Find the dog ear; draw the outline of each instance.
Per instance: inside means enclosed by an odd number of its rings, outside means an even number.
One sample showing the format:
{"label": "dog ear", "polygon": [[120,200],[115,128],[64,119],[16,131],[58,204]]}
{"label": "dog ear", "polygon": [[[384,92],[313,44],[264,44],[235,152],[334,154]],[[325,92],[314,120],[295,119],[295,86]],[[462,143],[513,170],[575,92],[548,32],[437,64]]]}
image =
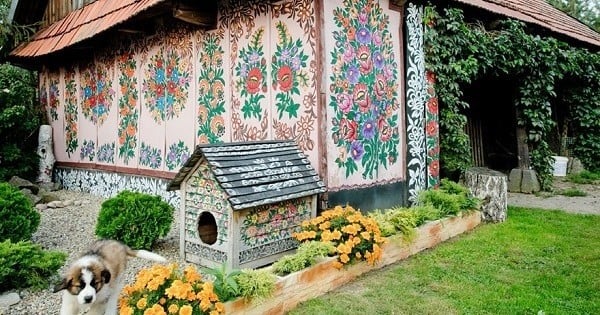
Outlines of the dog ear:
{"label": "dog ear", "polygon": [[109,270],[105,269],[101,271],[101,277],[104,283],[109,283],[111,278],[111,274]]}
{"label": "dog ear", "polygon": [[71,280],[67,280],[67,278],[62,278],[61,282],[55,285],[53,289],[53,293],[55,293],[65,289],[69,287],[70,285]]}

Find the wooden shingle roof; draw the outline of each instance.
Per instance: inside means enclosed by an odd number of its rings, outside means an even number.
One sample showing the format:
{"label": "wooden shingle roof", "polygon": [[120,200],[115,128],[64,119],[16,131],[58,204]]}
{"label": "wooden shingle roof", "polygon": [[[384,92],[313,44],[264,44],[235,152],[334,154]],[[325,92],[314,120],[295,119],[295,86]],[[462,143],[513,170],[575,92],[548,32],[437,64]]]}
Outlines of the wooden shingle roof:
{"label": "wooden shingle roof", "polygon": [[204,160],[209,164],[217,181],[228,196],[228,200],[234,210],[238,210],[321,193],[326,191],[325,186],[312,166],[307,157],[293,141],[262,141],[260,142],[244,142],[206,145],[200,145],[196,147],[195,151],[167,187],[167,191],[178,190],[189,173],[194,170],[196,165]]}

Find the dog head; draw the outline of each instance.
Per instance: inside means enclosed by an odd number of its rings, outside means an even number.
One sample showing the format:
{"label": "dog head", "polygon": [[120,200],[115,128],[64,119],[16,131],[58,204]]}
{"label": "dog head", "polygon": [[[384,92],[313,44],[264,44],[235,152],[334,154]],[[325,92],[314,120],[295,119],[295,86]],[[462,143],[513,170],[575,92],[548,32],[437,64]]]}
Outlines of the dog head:
{"label": "dog head", "polygon": [[71,267],[63,278],[61,282],[54,287],[54,292],[58,292],[62,290],[66,290],[72,295],[77,296],[77,300],[79,304],[90,304],[95,302],[97,293],[103,288],[103,286],[109,283],[111,279],[111,273],[102,265],[94,261],[80,261]]}

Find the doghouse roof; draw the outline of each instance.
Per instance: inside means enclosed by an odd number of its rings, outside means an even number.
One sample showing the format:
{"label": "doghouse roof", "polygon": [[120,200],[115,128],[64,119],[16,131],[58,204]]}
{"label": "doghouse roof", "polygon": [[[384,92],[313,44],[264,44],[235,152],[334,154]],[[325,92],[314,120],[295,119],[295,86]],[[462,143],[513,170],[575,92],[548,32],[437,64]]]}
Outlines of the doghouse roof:
{"label": "doghouse roof", "polygon": [[320,179],[307,157],[293,141],[263,141],[259,142],[245,142],[202,145],[197,146],[194,152],[167,187],[167,191],[178,190],[189,173],[194,170],[197,164],[206,161],[209,165],[222,189],[229,195],[228,200],[234,210],[238,210],[321,193],[326,191],[325,185]]}

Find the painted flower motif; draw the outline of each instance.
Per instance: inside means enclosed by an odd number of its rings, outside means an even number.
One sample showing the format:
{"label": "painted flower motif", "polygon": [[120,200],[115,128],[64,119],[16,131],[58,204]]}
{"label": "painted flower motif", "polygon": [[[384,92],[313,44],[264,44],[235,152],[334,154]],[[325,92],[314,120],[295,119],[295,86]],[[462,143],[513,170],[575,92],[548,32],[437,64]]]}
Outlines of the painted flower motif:
{"label": "painted flower motif", "polygon": [[82,108],[82,112],[84,116],[95,124],[102,125],[105,120],[108,116],[112,103],[113,97],[115,93],[111,86],[112,81],[108,73],[107,67],[103,65],[99,65],[94,69],[88,69],[81,71],[81,77],[82,81],[81,86]]}
{"label": "painted flower motif", "polygon": [[64,75],[65,87],[65,103],[64,114],[65,126],[64,124],[65,137],[66,151],[69,157],[76,152],[79,144],[78,139],[78,110],[77,93],[75,79],[75,73],[71,70],[67,70]]}
{"label": "painted flower motif", "polygon": [[162,165],[162,151],[158,148],[154,148],[150,146],[143,142],[142,142],[140,150],[139,163],[140,165],[149,167],[152,169],[159,169]]}
{"label": "painted flower motif", "polygon": [[187,101],[190,78],[189,70],[187,64],[182,61],[176,50],[172,49],[162,49],[150,58],[150,64],[147,64],[145,72],[146,78],[143,83],[143,91],[147,106],[154,120],[159,124],[167,120],[179,116],[181,112],[185,107]]}
{"label": "painted flower motif", "polygon": [[434,97],[431,98],[430,97],[427,103],[427,108],[430,113],[438,113],[438,99]]}
{"label": "painted flower motif", "polygon": [[277,73],[277,79],[279,87],[283,92],[288,92],[291,90],[293,83],[293,75],[292,70],[290,66],[285,65],[281,67],[280,67]]}
{"label": "painted flower motif", "polygon": [[340,151],[348,154],[340,154],[336,160],[337,167],[345,170],[346,178],[359,170],[364,178],[374,179],[380,167],[387,168],[397,161],[400,138],[397,131],[399,119],[398,80],[398,65],[394,51],[394,46],[389,27],[389,17],[385,14],[378,1],[372,0],[342,0],[343,5],[334,9],[333,17],[337,30],[333,31],[335,43],[331,54],[330,101],[329,105],[333,110],[332,140]]}
{"label": "painted flower motif", "polygon": [[59,102],[60,92],[58,86],[59,82],[57,78],[50,80],[49,91],[49,99],[48,103],[50,112],[50,116],[54,121],[58,120],[58,114],[57,110],[60,104]]}
{"label": "painted flower motif", "polygon": [[262,73],[260,69],[256,67],[253,68],[249,70],[248,76],[246,80],[246,89],[250,94],[254,94],[259,92],[261,90],[262,84]]}
{"label": "painted flower motif", "polygon": [[180,140],[176,143],[171,144],[165,159],[166,164],[167,168],[171,171],[182,166],[187,161],[190,156],[190,151],[183,141]]}
{"label": "painted flower motif", "polygon": [[113,141],[112,143],[108,143],[104,144],[101,145],[98,150],[97,157],[98,162],[109,163],[114,163],[115,149],[115,144]]}
{"label": "painted flower motif", "polygon": [[436,121],[429,121],[426,126],[426,135],[428,136],[432,136],[437,134],[438,129],[438,125]]}
{"label": "painted flower motif", "polygon": [[80,158],[82,161],[86,160],[90,161],[90,162],[94,160],[95,154],[95,142],[92,140],[84,140],[82,144],[80,154]]}
{"label": "painted flower motif", "polygon": [[135,156],[137,147],[137,136],[139,111],[137,107],[138,101],[138,96],[137,79],[134,72],[137,68],[137,63],[132,53],[125,53],[118,58],[118,68],[120,72],[119,82],[121,89],[121,96],[118,104],[119,108],[118,147],[119,157],[127,164]]}
{"label": "painted flower motif", "polygon": [[430,176],[434,177],[438,177],[439,175],[439,160],[432,160],[428,167],[429,173]]}

